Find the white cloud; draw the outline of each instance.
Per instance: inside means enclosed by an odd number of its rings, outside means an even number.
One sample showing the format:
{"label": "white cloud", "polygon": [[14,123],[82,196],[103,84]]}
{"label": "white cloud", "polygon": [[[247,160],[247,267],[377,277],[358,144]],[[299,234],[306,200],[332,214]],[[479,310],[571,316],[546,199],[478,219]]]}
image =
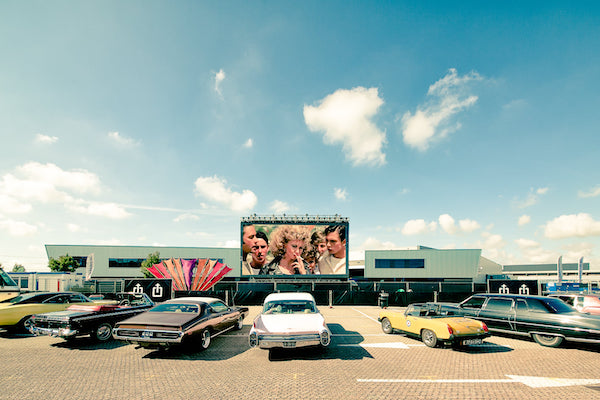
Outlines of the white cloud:
{"label": "white cloud", "polygon": [[347,191],[346,189],[338,188],[334,188],[334,194],[336,199],[343,201],[347,200]]}
{"label": "white cloud", "polygon": [[540,246],[541,245],[537,242],[533,240],[521,238],[514,241],[518,245],[518,247],[522,249],[533,248]]}
{"label": "white cloud", "polygon": [[585,213],[578,213],[580,214],[563,215],[552,220],[545,225],[545,237],[552,239],[559,239],[573,237],[579,237],[600,236],[600,222],[593,219],[592,215]]}
{"label": "white cloud", "polygon": [[250,137],[244,144],[243,147],[248,148],[252,148],[253,146],[253,141]]}
{"label": "white cloud", "polygon": [[424,234],[435,231],[437,228],[437,222],[432,222],[428,223],[422,219],[416,219],[414,220],[410,220],[405,223],[401,231],[405,235],[413,235]]}
{"label": "white cloud", "polygon": [[525,208],[530,207],[538,203],[539,199],[539,196],[547,194],[549,189],[546,187],[542,188],[537,189],[531,188],[529,193],[526,198],[527,199],[521,200],[516,200],[517,207],[522,209]]}
{"label": "white cloud", "polygon": [[448,214],[444,214],[439,216],[438,220],[441,227],[445,232],[449,234],[453,234],[455,233],[457,229],[455,224],[455,220]]}
{"label": "white cloud", "polygon": [[11,214],[22,214],[30,212],[32,208],[31,204],[25,203],[16,199],[5,194],[0,194],[0,208],[4,213]]}
{"label": "white cloud", "polygon": [[479,222],[472,220],[468,219],[464,219],[459,221],[457,226],[453,217],[448,214],[443,214],[439,216],[438,221],[440,226],[445,232],[449,234],[464,233],[469,233],[474,231],[480,228]]}
{"label": "white cloud", "polygon": [[235,192],[226,187],[227,181],[216,176],[212,177],[199,177],[195,182],[195,194],[217,203],[221,204],[234,211],[243,212],[251,210],[257,204],[257,197],[251,190],[244,190],[241,192]]}
{"label": "white cloud", "polygon": [[270,205],[270,209],[276,214],[281,214],[286,212],[290,210],[290,207],[288,203],[278,200],[274,200]]}
{"label": "white cloud", "polygon": [[518,224],[519,226],[523,226],[529,224],[531,221],[531,217],[528,215],[521,215],[518,220]]}
{"label": "white cloud", "polygon": [[195,221],[200,219],[201,218],[197,215],[190,213],[184,213],[175,217],[173,221],[176,222],[180,222],[188,220]]}
{"label": "white cloud", "polygon": [[226,76],[225,72],[221,68],[216,74],[215,72],[214,81],[214,89],[221,97],[223,96],[221,86],[222,82],[225,80]]}
{"label": "white cloud", "polygon": [[396,249],[399,247],[392,242],[386,241],[383,242],[377,239],[372,237],[368,237],[358,248],[360,250],[385,250]]}
{"label": "white cloud", "polygon": [[37,232],[38,228],[35,226],[22,221],[16,221],[8,219],[0,220],[0,229],[8,232],[12,236],[27,236],[35,234]]}
{"label": "white cloud", "polygon": [[67,225],[67,229],[71,232],[77,232],[81,231],[81,227],[79,225],[71,223],[68,223]]}
{"label": "white cloud", "polygon": [[114,131],[116,132],[110,132],[108,133],[108,137],[119,146],[128,147],[135,147],[140,145],[141,143],[131,138],[126,137],[122,136],[118,132]]}
{"label": "white cloud", "polygon": [[600,196],[600,185],[597,186],[585,192],[583,191],[579,191],[578,193],[578,197],[583,198],[597,197]]}
{"label": "white cloud", "polygon": [[372,119],[384,101],[379,97],[377,88],[368,88],[358,87],[350,90],[340,89],[321,100],[317,106],[304,105],[304,120],[311,132],[323,132],[323,143],[330,145],[341,145],[346,157],[355,165],[366,165],[379,166],[385,164],[385,155],[382,150],[386,142],[386,134],[378,129]]}
{"label": "white cloud", "polygon": [[68,208],[74,211],[85,214],[104,217],[112,219],[123,219],[132,215],[122,206],[114,203],[98,202],[86,202],[82,200],[78,200],[66,205]]}
{"label": "white cloud", "polygon": [[59,138],[55,136],[50,136],[42,134],[36,134],[35,138],[35,142],[37,143],[48,144],[52,144],[58,141]]}
{"label": "white cloud", "polygon": [[459,221],[459,226],[462,232],[469,233],[470,233],[480,228],[480,224],[476,221],[468,219],[464,219]]}
{"label": "white cloud", "polygon": [[26,212],[32,207],[25,201],[36,201],[42,203],[72,203],[74,199],[70,192],[85,193],[100,193],[100,180],[96,175],[85,170],[77,170],[66,171],[51,163],[45,164],[31,162],[15,168],[14,173],[5,174],[0,180],[0,196],[4,204],[15,204],[15,201],[22,203],[22,207],[18,207],[12,211]]}
{"label": "white cloud", "polygon": [[429,87],[428,94],[433,100],[419,107],[413,116],[410,111],[405,113],[402,118],[402,133],[405,144],[421,151],[427,150],[432,142],[440,139],[459,128],[460,124],[451,125],[451,117],[460,112],[472,106],[479,98],[469,93],[469,83],[473,81],[479,81],[483,78],[475,71],[461,77],[457,75],[456,69],[450,69],[446,76]]}

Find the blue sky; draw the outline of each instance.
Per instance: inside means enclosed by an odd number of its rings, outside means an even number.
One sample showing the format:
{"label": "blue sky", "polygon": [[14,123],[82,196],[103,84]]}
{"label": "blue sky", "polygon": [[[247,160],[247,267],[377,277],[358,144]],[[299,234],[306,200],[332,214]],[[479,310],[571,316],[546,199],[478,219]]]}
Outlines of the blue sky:
{"label": "blue sky", "polygon": [[218,2],[183,1],[1,1],[0,12],[0,263],[9,270],[18,262],[29,271],[48,270],[44,244],[87,244],[239,247],[240,217],[251,215],[340,215],[350,218],[350,258],[361,259],[365,249],[407,248],[421,245],[439,248],[481,248],[486,257],[502,264],[533,263],[575,262],[581,258],[600,270],[600,112],[600,11],[596,2],[454,2],[242,1]]}

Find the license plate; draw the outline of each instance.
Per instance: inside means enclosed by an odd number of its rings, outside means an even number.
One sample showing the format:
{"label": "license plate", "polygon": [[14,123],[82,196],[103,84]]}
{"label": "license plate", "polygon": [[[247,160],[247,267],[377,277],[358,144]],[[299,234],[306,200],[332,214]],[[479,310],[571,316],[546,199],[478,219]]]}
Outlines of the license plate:
{"label": "license plate", "polygon": [[283,347],[291,348],[296,347],[296,342],[283,342]]}
{"label": "license plate", "polygon": [[483,339],[479,338],[477,339],[467,339],[462,341],[462,344],[465,345],[472,345],[481,344],[483,343]]}

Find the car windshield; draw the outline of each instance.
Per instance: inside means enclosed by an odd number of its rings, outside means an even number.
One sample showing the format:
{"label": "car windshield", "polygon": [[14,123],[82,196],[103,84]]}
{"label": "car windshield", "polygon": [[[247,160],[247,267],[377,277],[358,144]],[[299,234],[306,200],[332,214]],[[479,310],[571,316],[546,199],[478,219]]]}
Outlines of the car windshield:
{"label": "car windshield", "polygon": [[317,311],[314,303],[310,301],[304,300],[279,300],[265,303],[264,308],[264,314],[280,314],[303,313],[316,313]]}
{"label": "car windshield", "polygon": [[53,293],[46,293],[42,294],[36,293],[28,293],[26,294],[22,294],[13,298],[3,301],[9,303],[18,304],[37,303],[41,303],[45,300],[54,295]]}
{"label": "car windshield", "polygon": [[0,269],[0,286],[14,287],[17,288],[17,284],[4,270]]}
{"label": "car windshield", "polygon": [[568,313],[576,311],[575,309],[561,300],[557,298],[547,298],[542,301],[551,313],[555,313],[559,314],[564,313]]}
{"label": "car windshield", "polygon": [[158,312],[179,313],[199,313],[199,306],[194,304],[172,303],[164,303],[155,307],[150,310],[152,312]]}

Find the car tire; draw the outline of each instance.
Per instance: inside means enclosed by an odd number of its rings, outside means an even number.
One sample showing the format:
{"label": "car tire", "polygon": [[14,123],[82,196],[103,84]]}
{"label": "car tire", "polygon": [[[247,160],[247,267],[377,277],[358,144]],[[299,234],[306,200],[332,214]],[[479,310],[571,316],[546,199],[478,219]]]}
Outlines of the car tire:
{"label": "car tire", "polygon": [[241,330],[243,327],[243,316],[240,315],[238,318],[234,327],[235,330]]}
{"label": "car tire", "polygon": [[199,343],[200,350],[205,350],[209,348],[211,341],[211,334],[209,330],[208,329],[204,329],[200,334]]}
{"label": "car tire", "polygon": [[386,334],[390,334],[393,333],[393,329],[390,320],[387,318],[383,318],[381,322],[382,331]]}
{"label": "car tire", "polygon": [[93,337],[95,341],[101,342],[105,342],[111,339],[112,337],[112,326],[110,323],[104,322],[106,323],[102,323],[95,328],[93,333]]}
{"label": "car tire", "polygon": [[550,347],[557,347],[561,345],[563,341],[564,338],[560,336],[550,335],[539,334],[535,333],[537,334],[532,334],[533,339],[539,344],[543,346]]}
{"label": "car tire", "polygon": [[31,333],[29,329],[32,327],[33,323],[33,321],[32,316],[27,316],[20,321],[19,326],[20,330],[21,330],[27,333]]}
{"label": "car tire", "polygon": [[428,329],[423,329],[421,333],[421,338],[423,343],[427,346],[432,348],[437,346],[437,342],[438,342],[436,334],[432,331]]}

